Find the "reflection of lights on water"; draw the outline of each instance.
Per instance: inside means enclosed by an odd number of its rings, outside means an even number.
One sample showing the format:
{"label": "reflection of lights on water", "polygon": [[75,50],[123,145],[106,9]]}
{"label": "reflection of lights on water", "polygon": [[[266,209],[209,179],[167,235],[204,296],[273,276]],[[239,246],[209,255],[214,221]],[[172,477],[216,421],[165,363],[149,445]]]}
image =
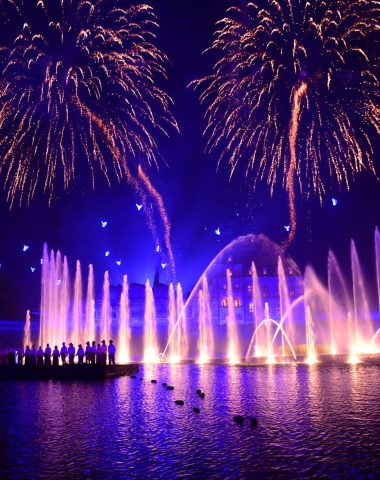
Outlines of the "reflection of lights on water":
{"label": "reflection of lights on water", "polygon": [[143,205],[141,204],[136,204],[138,203],[135,204],[138,211],[140,211],[142,209]]}

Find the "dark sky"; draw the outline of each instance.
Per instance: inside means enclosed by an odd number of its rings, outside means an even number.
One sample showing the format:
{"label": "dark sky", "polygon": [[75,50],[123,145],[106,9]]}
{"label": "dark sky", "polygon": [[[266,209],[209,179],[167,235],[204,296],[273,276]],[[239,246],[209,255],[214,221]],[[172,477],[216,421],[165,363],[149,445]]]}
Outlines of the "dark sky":
{"label": "dark sky", "polygon": [[[224,0],[157,0],[152,2],[159,19],[158,43],[167,54],[171,62],[168,82],[164,85],[175,101],[174,112],[182,131],[161,145],[161,152],[168,165],[162,164],[159,171],[153,169],[149,171],[150,177],[164,198],[172,225],[173,246],[177,267],[177,278],[188,290],[218,251],[236,236],[248,233],[264,233],[280,243],[287,236],[284,226],[288,224],[287,195],[279,187],[272,198],[264,184],[253,193],[251,181],[238,172],[230,181],[228,169],[224,166],[216,172],[216,157],[203,155],[204,141],[202,137],[204,123],[197,95],[186,85],[210,71],[211,58],[201,53],[211,42],[215,23],[232,3]],[[152,278],[160,260],[142,214],[134,204],[140,200],[125,183],[109,188],[99,179],[95,191],[88,190],[78,177],[76,183],[66,192],[58,192],[49,208],[47,198],[40,193],[28,208],[15,206],[9,211],[4,192],[0,191],[0,277],[2,290],[14,291],[18,311],[37,307],[39,302],[40,260],[43,241],[67,255],[73,271],[75,259],[79,258],[84,266],[93,263],[97,274],[96,280],[99,288],[104,270],[109,269],[113,285],[119,283],[123,274],[128,273],[130,281],[144,282],[147,277]],[[366,173],[358,177],[350,192],[335,192],[324,199],[322,207],[317,199],[306,201],[298,199],[298,215],[299,227],[296,239],[288,251],[303,269],[307,263],[312,263],[320,275],[324,276],[328,247],[332,248],[344,266],[348,268],[350,239],[355,238],[366,273],[374,279],[373,233],[376,225],[380,225],[380,186],[377,180]],[[161,269],[161,279],[166,281],[166,270]],[[101,219],[109,222],[106,228],[101,228]],[[21,252],[24,244],[31,246],[27,252]],[[339,201],[336,206],[332,206],[332,195]],[[214,231],[219,226],[222,234],[218,237]],[[105,257],[105,250],[111,251],[110,257]],[[116,266],[116,260],[122,260],[121,266]],[[379,169],[379,160],[375,158],[375,163]]]}

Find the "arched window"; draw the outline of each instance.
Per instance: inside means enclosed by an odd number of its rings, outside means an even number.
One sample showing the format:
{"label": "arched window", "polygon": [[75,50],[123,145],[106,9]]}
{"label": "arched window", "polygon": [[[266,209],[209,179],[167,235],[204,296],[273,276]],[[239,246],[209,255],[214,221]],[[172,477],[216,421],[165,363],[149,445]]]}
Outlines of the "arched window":
{"label": "arched window", "polygon": [[228,299],[229,298],[225,297],[222,299],[222,307],[226,307],[224,308],[228,307]]}
{"label": "arched window", "polygon": [[240,300],[239,298],[235,298],[234,301],[234,307],[240,307]]}

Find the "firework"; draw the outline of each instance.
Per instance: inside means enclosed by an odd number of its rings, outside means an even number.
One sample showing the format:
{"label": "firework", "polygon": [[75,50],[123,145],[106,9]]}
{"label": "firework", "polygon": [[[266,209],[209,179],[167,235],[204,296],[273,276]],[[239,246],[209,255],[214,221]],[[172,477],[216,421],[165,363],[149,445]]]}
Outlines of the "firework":
{"label": "firework", "polygon": [[229,162],[232,174],[239,163],[245,163],[246,175],[253,171],[254,186],[258,180],[267,180],[272,194],[276,183],[282,184],[288,191],[291,222],[289,241],[294,237],[296,225],[295,187],[308,196],[316,193],[322,201],[329,185],[348,188],[357,173],[368,170],[376,174],[372,159],[374,138],[379,135],[379,99],[378,60],[375,55],[379,37],[379,7],[377,1],[347,0],[261,0],[247,3],[242,7],[229,9],[225,18],[219,22],[215,40],[208,50],[217,57],[211,74],[193,83],[201,92],[200,99],[206,106],[206,121],[207,151],[220,150],[219,162],[225,159]]}
{"label": "firework", "polygon": [[[141,197],[148,224],[156,240],[158,236],[149,202],[150,192],[146,192],[137,171],[142,158],[147,165],[157,164],[157,135],[167,135],[170,128],[176,129],[177,125],[171,113],[171,99],[157,84],[156,80],[165,76],[166,56],[155,44],[156,18],[151,7],[144,5],[131,5],[122,0],[0,0],[1,43],[0,48],[0,171],[3,175],[8,199],[11,205],[18,197],[20,203],[31,200],[40,185],[51,198],[58,179],[63,179],[63,187],[67,189],[78,171],[83,172],[83,164],[88,166],[93,186],[96,173],[101,172],[110,184],[112,173],[118,180],[125,177]],[[163,207],[160,203],[157,207],[160,214]],[[164,235],[168,238],[168,226]]]}

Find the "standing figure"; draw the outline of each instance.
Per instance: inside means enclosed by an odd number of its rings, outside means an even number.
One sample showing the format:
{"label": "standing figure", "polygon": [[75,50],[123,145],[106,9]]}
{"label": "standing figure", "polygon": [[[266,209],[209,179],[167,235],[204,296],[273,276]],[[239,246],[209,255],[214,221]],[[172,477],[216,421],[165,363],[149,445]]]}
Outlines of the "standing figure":
{"label": "standing figure", "polygon": [[92,351],[91,359],[91,363],[94,364],[96,363],[96,355],[97,349],[96,342],[94,341],[92,342],[91,353]]}
{"label": "standing figure", "polygon": [[79,344],[78,347],[77,354],[76,354],[78,357],[78,364],[83,364],[83,361],[85,353],[83,348],[81,344]]}
{"label": "standing figure", "polygon": [[30,366],[31,362],[31,350],[29,346],[30,345],[27,345],[25,351],[25,364],[26,366]]}
{"label": "standing figure", "polygon": [[36,350],[34,345],[32,345],[30,358],[30,365],[32,366],[36,366]]}
{"label": "standing figure", "polygon": [[89,341],[87,341],[86,344],[85,354],[86,358],[86,364],[90,364],[92,359],[92,349]]}
{"label": "standing figure", "polygon": [[40,346],[36,353],[37,365],[39,367],[43,366],[43,357],[44,353],[42,347],[43,346]]}
{"label": "standing figure", "polygon": [[61,360],[62,364],[66,364],[67,350],[68,350],[65,344],[65,342],[63,342],[62,345],[60,352]]}
{"label": "standing figure", "polygon": [[55,346],[53,352],[53,363],[52,363],[54,367],[59,365],[59,357],[60,353],[58,349],[58,346]]}
{"label": "standing figure", "polygon": [[68,353],[69,360],[69,364],[74,364],[75,349],[72,343],[69,343],[69,346],[67,351]]}
{"label": "standing figure", "polygon": [[96,364],[99,365],[102,363],[102,359],[101,346],[100,344],[97,345],[96,356]]}
{"label": "standing figure", "polygon": [[109,342],[108,351],[108,355],[109,365],[115,365],[115,358],[116,348],[114,344],[113,345],[113,340],[110,340]]}
{"label": "standing figure", "polygon": [[47,366],[51,366],[51,348],[49,344],[49,342],[46,346],[45,352],[44,353],[45,365]]}
{"label": "standing figure", "polygon": [[101,351],[101,363],[102,365],[106,365],[107,361],[107,346],[105,340],[102,340]]}
{"label": "standing figure", "polygon": [[20,344],[17,350],[17,361],[18,365],[23,365],[24,352],[24,348],[22,344]]}

